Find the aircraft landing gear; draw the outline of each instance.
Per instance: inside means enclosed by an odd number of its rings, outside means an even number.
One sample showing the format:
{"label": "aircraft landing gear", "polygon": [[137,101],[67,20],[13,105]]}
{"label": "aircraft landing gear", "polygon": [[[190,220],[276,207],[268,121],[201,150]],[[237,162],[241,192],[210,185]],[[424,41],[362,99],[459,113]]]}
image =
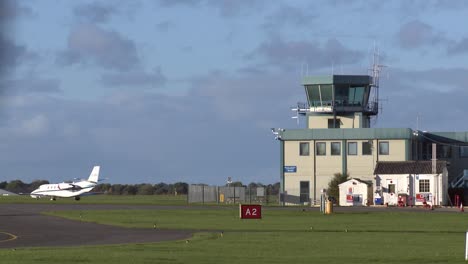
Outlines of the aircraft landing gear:
{"label": "aircraft landing gear", "polygon": [[51,201],[55,201],[56,199],[56,197],[51,197],[50,199]]}
{"label": "aircraft landing gear", "polygon": [[80,198],[81,197],[77,196],[73,198],[77,201],[81,200],[80,199]]}

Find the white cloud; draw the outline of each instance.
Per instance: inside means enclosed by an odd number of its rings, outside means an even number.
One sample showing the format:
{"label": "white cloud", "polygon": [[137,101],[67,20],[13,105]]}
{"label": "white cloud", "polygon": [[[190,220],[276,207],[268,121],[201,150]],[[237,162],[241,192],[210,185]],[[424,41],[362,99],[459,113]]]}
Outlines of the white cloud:
{"label": "white cloud", "polygon": [[41,78],[38,76],[28,76],[21,79],[13,79],[0,81],[0,87],[4,87],[9,92],[14,94],[29,93],[49,93],[53,94],[57,93],[61,93],[62,91],[60,87],[60,81],[57,79],[53,79],[49,78],[45,79]]}
{"label": "white cloud", "polygon": [[464,53],[468,53],[468,37],[466,37],[457,42],[452,43],[447,49],[447,53],[450,55],[459,55]]}
{"label": "white cloud", "polygon": [[49,128],[49,121],[47,117],[43,114],[38,114],[36,115],[24,120],[22,120],[17,130],[18,133],[30,136],[39,136],[44,134],[48,132]]}
{"label": "white cloud", "polygon": [[103,74],[100,81],[107,86],[112,87],[128,87],[133,89],[150,88],[154,88],[159,87],[166,82],[166,78],[163,74],[160,68],[158,67],[151,72],[147,72],[134,70],[127,72],[116,74]]}
{"label": "white cloud", "polygon": [[73,28],[68,38],[67,48],[64,52],[60,53],[57,59],[60,64],[65,65],[72,65],[78,63],[84,64],[92,62],[106,69],[123,71],[127,71],[139,65],[140,61],[138,55],[134,42],[126,38],[115,31],[107,30],[101,28],[95,25],[89,24],[81,24]]}
{"label": "white cloud", "polygon": [[299,68],[300,63],[308,63],[309,68],[312,70],[314,69],[327,68],[334,64],[339,65],[355,64],[359,62],[363,59],[363,53],[349,48],[348,48],[336,39],[329,39],[325,42],[311,41],[304,40],[298,41],[288,41],[278,37],[273,37],[259,45],[256,49],[247,55],[246,58],[251,60],[256,59],[263,59],[266,65],[274,67],[280,67],[283,69]]}
{"label": "white cloud", "polygon": [[83,4],[76,6],[73,10],[74,14],[78,17],[83,19],[87,22],[94,23],[99,23],[108,22],[111,16],[117,12],[116,6],[107,3],[95,2]]}
{"label": "white cloud", "polygon": [[397,35],[398,42],[402,48],[413,49],[419,48],[423,46],[430,45],[439,44],[447,41],[446,40],[441,33],[437,33],[430,25],[425,23],[418,20],[413,20],[402,25]]}

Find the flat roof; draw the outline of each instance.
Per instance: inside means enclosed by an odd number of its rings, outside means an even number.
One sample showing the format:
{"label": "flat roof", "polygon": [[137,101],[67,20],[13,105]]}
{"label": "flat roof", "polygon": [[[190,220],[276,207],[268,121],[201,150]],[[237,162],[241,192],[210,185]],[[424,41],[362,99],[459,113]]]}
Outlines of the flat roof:
{"label": "flat roof", "polygon": [[372,77],[368,75],[325,75],[323,76],[304,76],[302,82],[303,85],[326,84],[347,84],[364,85],[368,85],[372,82]]}
{"label": "flat roof", "polygon": [[[403,139],[415,139],[414,132],[411,128],[346,128],[330,129],[326,128],[316,129],[286,129],[280,133],[282,140],[363,140],[376,139],[380,140]],[[423,132],[419,131],[420,134],[417,140],[426,141],[432,141],[435,143],[459,143],[468,145],[468,132]]]}
{"label": "flat roof", "polygon": [[280,133],[282,140],[357,140],[380,139],[411,139],[413,135],[413,131],[409,128],[354,128],[332,129],[299,129],[285,130]]}

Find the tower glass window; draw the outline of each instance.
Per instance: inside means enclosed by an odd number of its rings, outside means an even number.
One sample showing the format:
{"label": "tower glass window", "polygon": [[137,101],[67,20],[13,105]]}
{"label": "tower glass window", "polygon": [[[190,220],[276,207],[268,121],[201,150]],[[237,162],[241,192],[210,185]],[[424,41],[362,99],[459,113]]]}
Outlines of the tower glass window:
{"label": "tower glass window", "polygon": [[307,85],[306,88],[307,94],[309,99],[310,107],[330,106],[332,105],[333,95],[333,88],[331,84],[323,84],[319,85]]}
{"label": "tower glass window", "polygon": [[299,152],[300,156],[309,156],[309,142],[300,142]]}
{"label": "tower glass window", "polygon": [[326,143],[324,142],[317,142],[316,145],[316,155],[321,156],[326,155]]}
{"label": "tower glass window", "polygon": [[379,142],[379,154],[382,155],[389,155],[389,142],[385,141],[381,142]]}
{"label": "tower glass window", "polygon": [[350,87],[349,90],[348,99],[349,97],[349,104],[355,106],[361,106],[363,105],[364,93],[364,87]]}
{"label": "tower glass window", "polygon": [[341,143],[339,142],[331,142],[331,155],[339,155],[337,156],[341,155]]}
{"label": "tower glass window", "polygon": [[348,142],[348,155],[357,155],[357,142]]}

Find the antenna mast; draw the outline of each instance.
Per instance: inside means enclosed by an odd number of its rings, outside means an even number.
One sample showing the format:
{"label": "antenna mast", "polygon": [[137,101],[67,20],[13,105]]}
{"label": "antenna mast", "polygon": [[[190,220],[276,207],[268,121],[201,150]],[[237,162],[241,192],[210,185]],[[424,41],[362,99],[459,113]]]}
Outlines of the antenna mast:
{"label": "antenna mast", "polygon": [[[372,79],[370,84],[372,91],[372,98],[370,98],[370,106],[372,110],[375,106],[375,108],[378,113],[379,109],[379,90],[380,74],[382,70],[382,68],[386,66],[379,63],[380,57],[379,51],[375,44],[374,45],[374,49],[372,67],[372,68],[368,70],[371,72]],[[376,117],[377,119],[377,114]]]}

